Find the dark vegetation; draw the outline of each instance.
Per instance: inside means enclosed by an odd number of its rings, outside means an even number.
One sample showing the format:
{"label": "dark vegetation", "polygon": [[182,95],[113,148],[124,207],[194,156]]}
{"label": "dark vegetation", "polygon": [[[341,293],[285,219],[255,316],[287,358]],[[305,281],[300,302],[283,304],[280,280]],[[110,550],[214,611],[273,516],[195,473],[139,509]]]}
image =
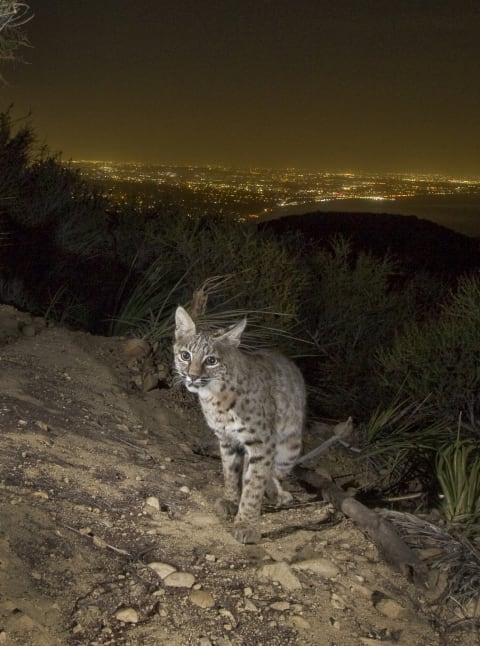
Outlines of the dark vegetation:
{"label": "dark vegetation", "polygon": [[309,386],[312,415],[334,419],[355,418],[364,462],[373,469],[372,484],[377,490],[398,492],[416,500],[417,509],[433,504],[442,506],[445,518],[466,533],[477,532],[480,518],[480,273],[480,254],[477,241],[416,217],[345,214],[313,214],[290,217],[257,226],[212,214],[189,217],[169,203],[142,211],[139,200],[116,206],[100,189],[87,185],[80,176],[47,150],[38,147],[30,123],[14,122],[10,111],[0,114],[0,301],[92,333],[140,336],[158,344],[159,352],[169,355],[172,330],[172,313],[177,304],[189,305],[193,292],[209,280],[208,317],[226,323],[248,313],[252,343],[271,342],[299,360]]}

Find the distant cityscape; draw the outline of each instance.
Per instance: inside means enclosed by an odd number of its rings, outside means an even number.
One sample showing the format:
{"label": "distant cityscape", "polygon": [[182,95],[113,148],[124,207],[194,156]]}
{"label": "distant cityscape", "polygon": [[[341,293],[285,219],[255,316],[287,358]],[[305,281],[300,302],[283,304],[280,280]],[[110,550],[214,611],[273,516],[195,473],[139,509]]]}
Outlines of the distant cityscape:
{"label": "distant cityscape", "polygon": [[471,208],[480,228],[480,179],[469,179],[434,175],[402,174],[344,173],[290,169],[285,170],[254,168],[242,170],[215,166],[185,166],[151,165],[102,161],[73,161],[73,165],[88,179],[99,184],[119,203],[134,200],[146,208],[154,208],[158,203],[169,204],[187,212],[219,213],[243,219],[264,219],[282,214],[322,210],[355,210],[379,212],[399,212],[406,209],[421,208],[422,203],[445,205],[445,200],[451,205],[466,205]]}

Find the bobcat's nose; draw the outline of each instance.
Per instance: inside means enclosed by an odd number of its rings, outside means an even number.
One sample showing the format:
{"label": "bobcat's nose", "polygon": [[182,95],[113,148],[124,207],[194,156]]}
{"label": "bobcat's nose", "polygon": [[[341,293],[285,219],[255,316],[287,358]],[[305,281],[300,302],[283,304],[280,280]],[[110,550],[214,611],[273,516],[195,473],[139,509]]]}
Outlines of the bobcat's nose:
{"label": "bobcat's nose", "polygon": [[189,367],[188,368],[188,377],[193,381],[194,381],[200,378],[202,371],[202,365],[192,361]]}
{"label": "bobcat's nose", "polygon": [[191,392],[197,392],[201,385],[201,377],[198,375],[187,374],[185,380],[185,384],[187,389]]}

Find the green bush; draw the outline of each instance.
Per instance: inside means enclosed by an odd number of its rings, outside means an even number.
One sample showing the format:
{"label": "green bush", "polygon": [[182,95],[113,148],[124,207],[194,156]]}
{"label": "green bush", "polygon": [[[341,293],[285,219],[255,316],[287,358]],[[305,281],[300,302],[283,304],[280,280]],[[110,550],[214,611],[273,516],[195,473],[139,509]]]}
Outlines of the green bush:
{"label": "green bush", "polygon": [[322,412],[334,418],[341,418],[345,416],[366,417],[379,403],[381,395],[375,370],[376,364],[375,358],[378,350],[393,339],[396,330],[414,314],[414,295],[412,290],[394,290],[390,284],[397,271],[395,263],[387,257],[379,259],[362,252],[354,256],[349,242],[341,237],[332,240],[331,249],[317,252],[311,262],[311,277],[310,297],[305,303],[307,327],[316,348],[317,356],[310,369],[314,372],[315,398]]}
{"label": "green bush", "polygon": [[437,416],[446,416],[453,421],[463,412],[464,419],[478,420],[480,413],[480,277],[476,275],[462,279],[456,291],[451,292],[446,302],[441,306],[439,316],[419,324],[411,324],[396,340],[391,348],[380,353],[379,362],[383,380],[392,396],[399,392],[413,401],[427,400],[430,407]]}

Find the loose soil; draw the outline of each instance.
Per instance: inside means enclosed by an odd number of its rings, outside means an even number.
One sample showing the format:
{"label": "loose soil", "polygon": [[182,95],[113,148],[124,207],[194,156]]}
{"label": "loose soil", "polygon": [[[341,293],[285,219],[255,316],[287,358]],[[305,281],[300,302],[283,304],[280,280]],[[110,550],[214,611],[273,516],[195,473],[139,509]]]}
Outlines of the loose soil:
{"label": "loose soil", "polygon": [[[393,642],[407,645],[478,644],[478,634],[472,630],[446,631],[447,624],[463,625],[461,609],[435,606],[436,588],[420,589],[384,563],[374,547],[351,522],[293,480],[288,484],[296,503],[286,510],[265,509],[261,522],[263,541],[259,546],[239,545],[230,534],[229,523],[214,516],[214,502],[222,487],[221,463],[212,453],[196,450],[213,439],[201,416],[195,398],[180,388],[158,388],[142,392],[132,357],[125,350],[125,339],[97,337],[57,327],[46,327],[43,321],[4,305],[0,310],[0,644],[29,646],[102,645],[279,645],[354,646]],[[342,458],[329,456],[329,470],[346,468]]]}

